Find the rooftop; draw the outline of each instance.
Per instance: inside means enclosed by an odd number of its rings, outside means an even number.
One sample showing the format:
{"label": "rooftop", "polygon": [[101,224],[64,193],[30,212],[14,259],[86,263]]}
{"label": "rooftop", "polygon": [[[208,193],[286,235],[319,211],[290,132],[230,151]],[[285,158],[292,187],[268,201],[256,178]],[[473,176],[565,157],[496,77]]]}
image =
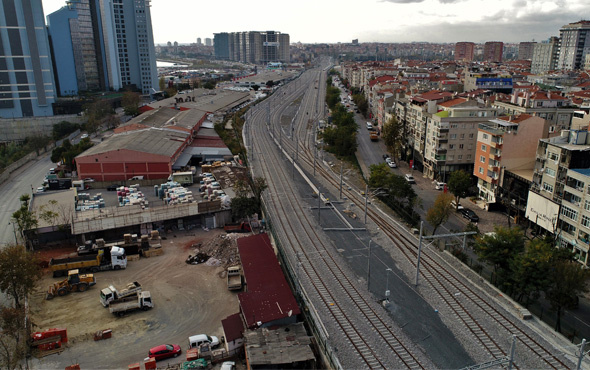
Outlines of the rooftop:
{"label": "rooftop", "polygon": [[293,367],[294,363],[301,362],[314,361],[315,359],[311,346],[311,337],[307,335],[306,330],[302,322],[273,330],[263,328],[255,330],[248,330],[245,334],[245,346],[249,365],[256,367],[281,368],[277,365],[289,365],[289,368],[297,368],[297,366]]}
{"label": "rooftop", "polygon": [[590,177],[590,168],[586,169],[569,169],[569,171],[572,171],[581,174],[581,175]]}

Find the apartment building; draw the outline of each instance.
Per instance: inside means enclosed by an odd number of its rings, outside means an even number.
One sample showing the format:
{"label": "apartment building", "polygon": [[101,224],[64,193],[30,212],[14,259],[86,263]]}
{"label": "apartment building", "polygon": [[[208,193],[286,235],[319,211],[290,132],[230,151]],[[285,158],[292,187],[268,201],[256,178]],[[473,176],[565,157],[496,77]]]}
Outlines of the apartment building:
{"label": "apartment building", "polygon": [[469,173],[473,172],[474,161],[476,150],[476,139],[479,124],[497,116],[497,109],[480,105],[474,100],[459,98],[440,103],[436,106],[438,111],[427,118],[424,158],[424,176],[446,182],[447,176],[454,171],[463,170]]}
{"label": "apartment building", "polygon": [[484,43],[483,59],[484,61],[495,62],[502,62],[503,52],[504,45],[503,42],[493,41]]}
{"label": "apartment building", "polygon": [[53,116],[52,104],[56,101],[56,91],[50,50],[41,0],[15,0],[0,2],[0,118],[18,118],[38,116]]}
{"label": "apartment building", "polygon": [[493,103],[493,106],[500,109],[504,115],[516,115],[527,114],[541,117],[549,122],[549,136],[557,136],[563,130],[569,129],[571,124],[572,118],[577,109],[570,106],[570,99],[562,96],[558,93],[543,91],[532,91],[528,90],[527,91],[512,94],[510,102],[505,102],[497,101]]}
{"label": "apartment building", "polygon": [[558,219],[557,233],[559,246],[573,251],[576,259],[585,266],[588,267],[588,254],[590,247],[590,168],[585,168],[579,169],[576,168],[567,170],[564,190],[564,196],[562,201]]}
{"label": "apartment building", "polygon": [[[214,34],[215,38],[215,57],[222,60],[226,59],[248,63],[257,64],[266,64],[272,62],[290,62],[290,39],[288,34],[281,33],[277,31],[267,31],[263,32],[255,31],[246,31],[242,32],[222,33]],[[227,38],[227,45],[225,41]]]}
{"label": "apartment building", "polygon": [[557,63],[557,68],[564,70],[576,70],[582,68],[586,55],[590,53],[590,21],[584,21],[575,22],[564,26],[560,29],[560,36],[559,57]]}
{"label": "apartment building", "polygon": [[499,201],[500,189],[503,185],[505,176],[508,171],[531,182],[535,165],[535,157],[539,140],[548,137],[548,122],[540,117],[524,114],[519,116],[498,117],[478,125],[474,170],[473,174],[479,179],[477,185],[479,192],[479,197],[485,201],[488,208],[492,208]]}
{"label": "apartment building", "polygon": [[454,61],[472,61],[474,57],[475,43],[471,42],[459,42],[455,44]]}
{"label": "apartment building", "polygon": [[535,43],[531,63],[531,73],[538,74],[557,69],[556,68],[559,55],[559,38],[554,36],[549,38],[549,39],[540,43]]}
{"label": "apartment building", "polygon": [[519,44],[518,55],[518,59],[523,60],[531,60],[533,56],[534,48],[536,44],[536,42],[522,42]]}
{"label": "apartment building", "polygon": [[480,89],[493,91],[495,93],[503,93],[508,94],[512,92],[513,84],[512,77],[508,74],[492,71],[488,69],[473,68],[465,73],[464,80],[464,90],[467,92]]}

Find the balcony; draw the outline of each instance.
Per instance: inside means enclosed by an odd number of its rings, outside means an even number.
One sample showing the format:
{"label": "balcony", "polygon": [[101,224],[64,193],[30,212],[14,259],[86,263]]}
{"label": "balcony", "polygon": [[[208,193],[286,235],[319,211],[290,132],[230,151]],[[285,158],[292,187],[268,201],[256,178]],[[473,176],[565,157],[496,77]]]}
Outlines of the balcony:
{"label": "balcony", "polygon": [[500,155],[492,153],[490,153],[489,156],[489,158],[495,161],[500,161],[501,157]]}
{"label": "balcony", "polygon": [[447,152],[447,148],[443,147],[440,147],[436,148],[436,153],[439,154],[445,154]]}
{"label": "balcony", "polygon": [[498,149],[502,149],[502,143],[492,141],[490,145],[493,148]]}

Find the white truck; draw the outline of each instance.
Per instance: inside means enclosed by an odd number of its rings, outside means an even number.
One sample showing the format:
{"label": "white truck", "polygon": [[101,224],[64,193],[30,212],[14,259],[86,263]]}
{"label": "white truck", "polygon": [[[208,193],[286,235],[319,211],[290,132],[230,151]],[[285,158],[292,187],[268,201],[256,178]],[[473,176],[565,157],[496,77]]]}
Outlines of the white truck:
{"label": "white truck", "polygon": [[130,296],[142,291],[141,283],[136,282],[129,283],[122,289],[118,289],[114,286],[110,285],[106,288],[102,289],[100,293],[100,300],[103,306],[107,308],[112,301]]}
{"label": "white truck", "polygon": [[133,311],[139,309],[146,311],[154,306],[152,301],[151,296],[149,291],[142,291],[138,292],[134,295],[119,299],[111,301],[109,305],[109,312],[118,316],[124,316],[128,312]]}
{"label": "white truck", "polygon": [[242,288],[242,284],[241,267],[242,266],[239,265],[235,266],[231,266],[227,268],[227,278],[228,290],[241,290]]}

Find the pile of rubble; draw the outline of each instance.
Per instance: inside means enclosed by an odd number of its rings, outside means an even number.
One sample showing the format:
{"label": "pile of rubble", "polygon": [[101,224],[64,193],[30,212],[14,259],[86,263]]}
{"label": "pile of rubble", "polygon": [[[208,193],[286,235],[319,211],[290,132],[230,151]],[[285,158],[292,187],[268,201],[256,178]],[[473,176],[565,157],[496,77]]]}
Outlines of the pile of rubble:
{"label": "pile of rubble", "polygon": [[234,265],[239,262],[239,257],[236,239],[243,236],[239,234],[222,234],[210,239],[203,243],[191,243],[189,256],[186,261],[186,263],[193,264],[204,263],[210,266],[223,266],[225,267]]}

